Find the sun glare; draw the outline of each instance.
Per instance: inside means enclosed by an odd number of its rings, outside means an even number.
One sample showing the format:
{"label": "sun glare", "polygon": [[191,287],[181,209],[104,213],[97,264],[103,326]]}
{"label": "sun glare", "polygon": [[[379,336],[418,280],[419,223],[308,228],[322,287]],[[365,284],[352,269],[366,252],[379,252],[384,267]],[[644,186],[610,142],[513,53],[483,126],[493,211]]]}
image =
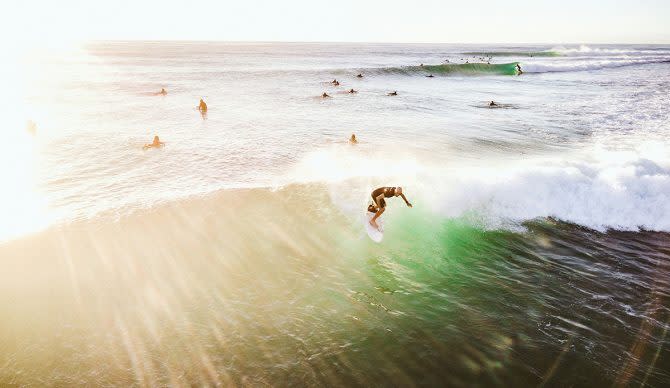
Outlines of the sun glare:
{"label": "sun glare", "polygon": [[49,225],[48,208],[46,200],[39,191],[37,185],[37,173],[40,160],[39,149],[45,145],[45,136],[40,130],[47,126],[47,114],[31,104],[30,91],[38,81],[35,76],[48,77],[34,62],[35,55],[43,55],[44,51],[39,51],[34,47],[19,47],[15,46],[0,64],[0,81],[3,86],[0,90],[0,104],[11,109],[5,109],[0,117],[0,125],[2,136],[0,143],[0,180],[2,187],[0,194],[0,212],[5,220],[11,220],[11,222],[0,222],[0,241],[39,230]]}

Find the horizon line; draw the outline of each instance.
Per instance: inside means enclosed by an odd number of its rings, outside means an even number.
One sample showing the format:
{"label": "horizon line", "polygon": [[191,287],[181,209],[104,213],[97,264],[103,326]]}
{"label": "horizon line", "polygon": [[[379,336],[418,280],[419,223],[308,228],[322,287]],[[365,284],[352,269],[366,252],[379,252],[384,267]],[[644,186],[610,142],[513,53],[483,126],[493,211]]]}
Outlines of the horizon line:
{"label": "horizon line", "polygon": [[666,42],[587,42],[583,41],[579,42],[429,42],[423,41],[403,42],[381,41],[348,41],[308,40],[304,41],[292,40],[222,40],[200,39],[144,39],[134,38],[132,39],[86,39],[81,41],[82,43],[101,42],[149,42],[153,43],[170,42],[199,43],[241,43],[270,44],[274,43],[293,44],[389,44],[432,45],[474,45],[479,44],[483,45],[487,44],[492,45],[670,45],[670,41]]}

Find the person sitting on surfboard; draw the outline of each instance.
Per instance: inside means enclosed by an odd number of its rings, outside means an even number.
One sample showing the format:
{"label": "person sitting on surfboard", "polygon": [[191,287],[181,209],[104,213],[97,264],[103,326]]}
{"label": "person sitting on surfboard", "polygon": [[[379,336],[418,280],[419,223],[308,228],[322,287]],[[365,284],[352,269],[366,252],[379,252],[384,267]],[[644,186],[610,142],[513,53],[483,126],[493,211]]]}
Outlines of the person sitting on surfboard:
{"label": "person sitting on surfboard", "polygon": [[155,148],[159,148],[163,146],[164,146],[164,142],[161,142],[159,138],[160,137],[156,135],[154,138],[152,143],[151,144],[147,144],[143,146],[143,149]]}
{"label": "person sitting on surfboard", "polygon": [[352,134],[349,140],[350,144],[357,144],[358,142],[355,134]]}
{"label": "person sitting on surfboard", "polygon": [[490,101],[489,106],[490,107],[494,107],[498,105],[494,102],[494,101]]}
{"label": "person sitting on surfboard", "polygon": [[357,91],[352,88],[353,89],[351,89],[346,93],[353,94],[358,93],[358,91]]}
{"label": "person sitting on surfboard", "polygon": [[203,113],[207,112],[208,107],[207,106],[207,105],[202,98],[201,98],[199,102],[198,110],[199,110]]}
{"label": "person sitting on surfboard", "polygon": [[[402,192],[402,187],[381,187],[374,190],[371,194],[374,204],[369,206],[368,209],[369,212],[375,212],[374,217],[370,220],[370,224],[377,229],[380,229],[376,221],[382,214],[385,210],[386,203],[384,198],[388,198],[401,196],[405,202],[408,207],[412,207],[412,204],[410,203]],[[371,211],[372,208],[375,211]]]}
{"label": "person sitting on surfboard", "polygon": [[158,93],[162,95],[166,95],[167,93],[167,92],[163,87],[160,92]]}

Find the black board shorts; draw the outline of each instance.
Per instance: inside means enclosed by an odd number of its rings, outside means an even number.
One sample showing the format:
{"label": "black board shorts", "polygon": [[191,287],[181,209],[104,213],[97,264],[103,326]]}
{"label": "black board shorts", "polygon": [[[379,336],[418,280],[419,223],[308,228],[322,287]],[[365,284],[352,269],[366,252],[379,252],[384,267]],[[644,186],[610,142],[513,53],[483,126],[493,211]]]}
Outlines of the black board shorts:
{"label": "black board shorts", "polygon": [[[380,202],[379,204],[381,208],[385,208],[386,204],[385,200],[383,197],[381,200],[380,198]],[[374,196],[373,199],[373,204],[376,206],[377,205]]]}

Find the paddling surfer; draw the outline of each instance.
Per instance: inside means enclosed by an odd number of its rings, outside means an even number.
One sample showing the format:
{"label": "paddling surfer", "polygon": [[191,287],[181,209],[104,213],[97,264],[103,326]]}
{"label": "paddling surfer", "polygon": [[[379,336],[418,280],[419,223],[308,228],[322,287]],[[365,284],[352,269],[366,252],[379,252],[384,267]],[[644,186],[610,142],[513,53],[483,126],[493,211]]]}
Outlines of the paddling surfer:
{"label": "paddling surfer", "polygon": [[381,187],[374,190],[371,194],[373,201],[374,205],[370,205],[368,208],[369,213],[370,211],[375,213],[374,217],[370,220],[370,224],[377,229],[380,229],[376,221],[383,213],[386,205],[385,198],[397,197],[400,196],[405,202],[408,207],[412,207],[412,205],[405,196],[402,191],[402,187]]}
{"label": "paddling surfer", "polygon": [[151,148],[159,148],[163,146],[164,146],[165,143],[160,141],[159,136],[155,135],[153,139],[153,142],[149,144],[145,144],[143,147],[144,150]]}

